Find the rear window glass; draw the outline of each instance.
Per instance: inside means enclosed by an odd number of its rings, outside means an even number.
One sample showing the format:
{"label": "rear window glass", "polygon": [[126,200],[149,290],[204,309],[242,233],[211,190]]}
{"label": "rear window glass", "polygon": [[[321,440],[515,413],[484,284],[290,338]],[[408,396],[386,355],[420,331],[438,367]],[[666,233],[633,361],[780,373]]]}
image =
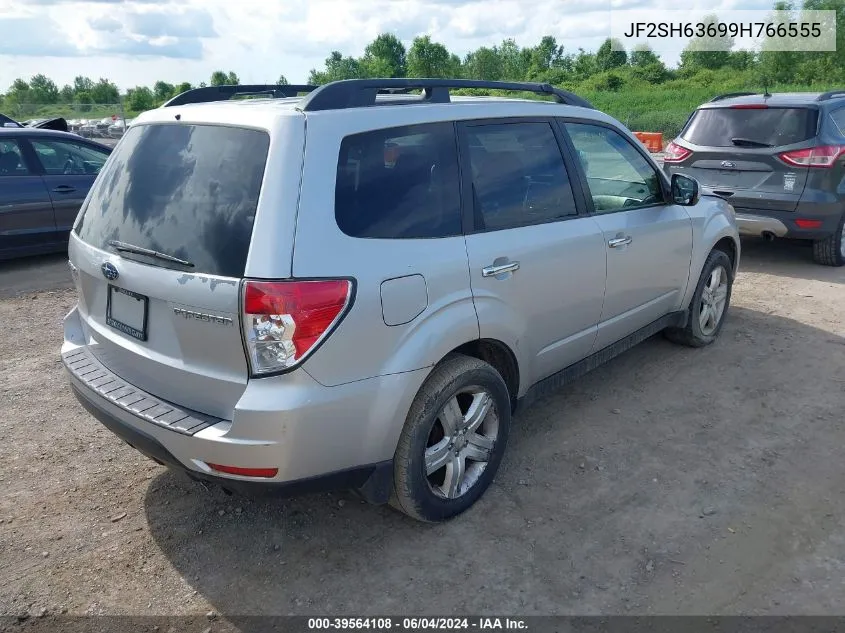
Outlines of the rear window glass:
{"label": "rear window glass", "polygon": [[[263,131],[207,125],[150,124],[130,127],[97,180],[76,232],[86,242],[104,250],[115,251],[109,242],[116,241],[169,255],[193,263],[192,271],[222,276],[239,277],[243,275],[269,146],[269,135]],[[159,266],[187,269],[181,265],[150,257],[122,252],[122,256]]]}
{"label": "rear window glass", "polygon": [[[744,141],[772,146],[781,146],[802,142],[816,135],[817,110],[805,108],[771,108],[762,109],[707,108],[696,111],[681,136],[684,140],[697,145],[716,147],[748,146]],[[737,144],[733,139],[741,139]]]}
{"label": "rear window glass", "polygon": [[454,129],[451,123],[437,123],[387,129],[348,136],[342,140],[337,171],[335,213],[338,226],[348,236],[365,238],[435,238],[461,234],[459,170]]}

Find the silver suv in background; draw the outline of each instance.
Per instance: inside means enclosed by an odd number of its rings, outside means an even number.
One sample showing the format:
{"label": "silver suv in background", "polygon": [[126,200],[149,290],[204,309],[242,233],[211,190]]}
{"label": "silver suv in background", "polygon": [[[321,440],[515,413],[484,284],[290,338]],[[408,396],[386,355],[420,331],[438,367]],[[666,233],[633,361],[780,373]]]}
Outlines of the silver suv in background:
{"label": "silver suv in background", "polygon": [[664,163],[667,174],[683,174],[695,177],[704,186],[727,199],[736,210],[740,234],[768,238],[792,238],[812,241],[814,258],[817,263],[830,266],[845,266],[845,189],[841,187],[845,173],[845,89],[823,93],[786,93],[774,94],[732,93],[718,96],[698,108],[691,116],[679,137],[668,146]]}
{"label": "silver suv in background", "polygon": [[[685,345],[704,346],[717,338],[725,318],[741,250],[732,207],[720,197],[700,196],[695,180],[678,174],[669,180],[629,130],[575,95],[545,85],[445,80],[350,80],[322,86],[250,86],[197,88],[138,118],[112,154],[77,220],[68,249],[80,301],[65,319],[62,356],[78,399],[102,423],[143,453],[199,479],[215,481],[230,490],[270,489],[292,493],[319,488],[356,488],[370,502],[386,502],[425,522],[448,519],[472,506],[490,484],[503,457],[513,411],[659,332]],[[536,92],[555,102],[453,96],[453,87]],[[271,93],[267,99],[226,100],[241,93]]]}

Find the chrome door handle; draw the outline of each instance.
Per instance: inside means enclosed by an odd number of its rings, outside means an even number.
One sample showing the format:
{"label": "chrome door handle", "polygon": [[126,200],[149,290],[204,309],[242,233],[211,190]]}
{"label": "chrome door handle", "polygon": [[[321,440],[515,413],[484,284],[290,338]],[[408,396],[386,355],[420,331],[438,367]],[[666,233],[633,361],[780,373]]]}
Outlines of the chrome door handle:
{"label": "chrome door handle", "polygon": [[482,277],[493,277],[510,272],[514,272],[520,268],[520,262],[510,262],[504,264],[487,266],[482,269]]}
{"label": "chrome door handle", "polygon": [[608,240],[608,246],[611,248],[615,248],[630,244],[632,243],[632,236],[625,236],[627,237],[616,238]]}

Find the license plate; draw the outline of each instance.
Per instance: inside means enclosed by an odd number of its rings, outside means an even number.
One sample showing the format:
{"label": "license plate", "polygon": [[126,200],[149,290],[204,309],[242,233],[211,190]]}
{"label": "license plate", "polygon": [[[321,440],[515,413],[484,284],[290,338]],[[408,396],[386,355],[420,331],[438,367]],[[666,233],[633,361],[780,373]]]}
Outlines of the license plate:
{"label": "license plate", "polygon": [[109,285],[107,298],[106,323],[110,326],[132,337],[142,341],[147,341],[148,297],[116,286]]}

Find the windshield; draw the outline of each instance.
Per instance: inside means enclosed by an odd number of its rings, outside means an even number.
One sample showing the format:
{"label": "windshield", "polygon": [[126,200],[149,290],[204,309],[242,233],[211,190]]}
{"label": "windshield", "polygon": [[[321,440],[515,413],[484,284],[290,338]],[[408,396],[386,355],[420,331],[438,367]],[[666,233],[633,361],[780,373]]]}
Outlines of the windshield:
{"label": "windshield", "polygon": [[[129,128],[96,182],[75,232],[81,239],[98,248],[115,252],[114,242],[162,253],[193,264],[191,271],[231,277],[243,277],[269,145],[269,134],[263,131],[211,125],[147,124]],[[122,250],[120,255],[153,265],[181,269],[180,263]]]}

